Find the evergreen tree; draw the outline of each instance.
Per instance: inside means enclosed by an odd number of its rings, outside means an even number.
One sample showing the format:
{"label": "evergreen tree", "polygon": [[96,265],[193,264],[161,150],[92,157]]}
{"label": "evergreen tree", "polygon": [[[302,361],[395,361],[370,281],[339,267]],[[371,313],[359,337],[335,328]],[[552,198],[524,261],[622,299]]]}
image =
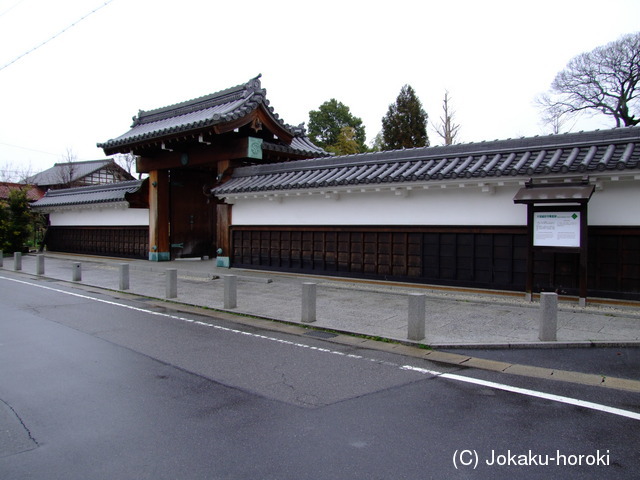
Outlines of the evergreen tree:
{"label": "evergreen tree", "polygon": [[398,96],[395,103],[390,105],[387,114],[383,117],[382,122],[383,149],[388,150],[418,147],[429,146],[429,141],[427,133],[427,123],[428,117],[414,91],[410,85],[405,85]]}
{"label": "evergreen tree", "polygon": [[321,105],[317,110],[309,111],[309,122],[308,126],[309,136],[312,142],[321,147],[339,154],[346,154],[340,151],[339,143],[344,142],[344,138],[341,139],[341,135],[345,136],[344,128],[349,127],[353,129],[353,140],[357,146],[358,151],[354,153],[364,152],[368,149],[365,144],[366,138],[365,128],[361,119],[351,114],[349,107],[340,102],[335,99],[331,99]]}
{"label": "evergreen tree", "polygon": [[27,241],[31,231],[32,217],[27,196],[26,190],[22,189],[17,189],[10,192],[7,201],[5,205],[0,205],[0,248],[5,252],[17,252],[22,251],[23,246]]}
{"label": "evergreen tree", "polygon": [[10,228],[10,213],[7,202],[0,200],[0,249],[3,253],[7,253],[11,251],[10,245],[8,241],[9,234]]}

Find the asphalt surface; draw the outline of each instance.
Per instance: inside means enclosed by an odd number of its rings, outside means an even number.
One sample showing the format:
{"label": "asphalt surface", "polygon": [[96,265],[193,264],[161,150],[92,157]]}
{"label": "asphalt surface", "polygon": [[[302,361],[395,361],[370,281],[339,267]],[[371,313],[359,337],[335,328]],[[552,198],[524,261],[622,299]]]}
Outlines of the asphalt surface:
{"label": "asphalt surface", "polygon": [[[271,325],[303,327],[310,334],[336,336],[332,341],[367,342],[374,348],[420,357],[427,356],[444,364],[477,368],[511,374],[559,380],[640,392],[639,348],[640,342],[640,303],[589,299],[586,307],[579,307],[576,299],[560,298],[558,313],[558,340],[554,342],[539,341],[540,307],[537,301],[527,303],[522,294],[445,288],[421,285],[287,274],[272,272],[217,267],[215,260],[180,260],[169,262],[157,262],[47,253],[44,258],[45,273],[36,275],[36,255],[22,256],[21,270],[16,272],[13,258],[5,257],[0,272],[43,282],[61,281],[85,288],[93,286],[144,301],[147,306],[161,310],[171,308],[231,315],[230,320],[247,324],[264,321]],[[407,299],[409,293],[422,293],[426,300],[426,338],[417,342],[407,339]],[[304,282],[317,283],[317,320],[310,324],[302,323],[301,288]],[[223,278],[231,274],[237,277],[237,307],[225,309]],[[167,269],[177,269],[177,298],[166,299]],[[120,290],[119,269],[125,263],[130,270],[130,289]],[[74,264],[80,264],[81,282],[71,282]]]}
{"label": "asphalt surface", "polygon": [[[308,333],[327,333],[251,317],[240,323],[237,316],[152,299],[10,272],[0,276],[0,420],[8,438],[0,444],[0,477],[13,479],[134,478],[280,479],[495,478],[635,478],[640,462],[637,440],[640,426],[638,393],[516,375],[440,361],[450,354],[344,335],[324,339]],[[601,458],[601,465],[490,465],[510,458],[508,453]],[[639,417],[629,418],[597,406],[611,406]],[[549,395],[572,397],[581,401],[570,403],[554,400]],[[477,468],[463,464],[474,456],[479,460]],[[513,389],[527,389],[528,395]]]}

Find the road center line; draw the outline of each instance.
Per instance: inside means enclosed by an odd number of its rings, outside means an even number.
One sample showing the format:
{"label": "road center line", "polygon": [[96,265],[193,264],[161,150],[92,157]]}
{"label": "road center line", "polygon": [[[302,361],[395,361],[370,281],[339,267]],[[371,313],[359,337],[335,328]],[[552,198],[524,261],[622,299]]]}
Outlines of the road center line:
{"label": "road center line", "polygon": [[0,276],[1,279],[59,293],[123,308],[139,312],[195,324],[235,334],[239,334],[310,350],[342,356],[349,358],[374,362],[407,371],[411,371],[446,379],[484,386],[490,388],[585,408],[628,418],[640,421],[640,413],[633,412],[617,408],[569,397],[552,394],[479,379],[406,365],[401,365],[353,354],[348,354],[335,350],[313,346],[306,344],[253,333],[174,315],[150,310],[90,296],[12,278]]}

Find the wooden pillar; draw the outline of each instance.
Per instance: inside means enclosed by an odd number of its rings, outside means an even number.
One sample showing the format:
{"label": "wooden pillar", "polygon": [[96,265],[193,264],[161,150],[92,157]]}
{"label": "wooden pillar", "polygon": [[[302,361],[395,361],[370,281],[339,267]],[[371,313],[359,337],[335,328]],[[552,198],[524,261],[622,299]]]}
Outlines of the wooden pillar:
{"label": "wooden pillar", "polygon": [[580,212],[581,221],[580,232],[580,254],[579,265],[579,303],[581,307],[586,305],[588,286],[587,287],[588,280],[588,230],[587,207],[586,203],[581,205]]}
{"label": "wooden pillar", "polygon": [[222,250],[222,253],[218,254],[218,257],[222,257],[231,258],[231,239],[230,234],[232,205],[226,204],[217,204],[216,221],[217,221],[216,230],[216,247],[218,251]]}
{"label": "wooden pillar", "polygon": [[149,261],[170,261],[169,223],[169,183],[168,170],[152,170],[149,175]]}
{"label": "wooden pillar", "polygon": [[533,297],[534,263],[534,250],[533,241],[534,233],[533,229],[534,215],[534,211],[533,204],[527,204],[527,240],[528,244],[527,249],[527,273],[525,291],[525,301],[532,301]]}

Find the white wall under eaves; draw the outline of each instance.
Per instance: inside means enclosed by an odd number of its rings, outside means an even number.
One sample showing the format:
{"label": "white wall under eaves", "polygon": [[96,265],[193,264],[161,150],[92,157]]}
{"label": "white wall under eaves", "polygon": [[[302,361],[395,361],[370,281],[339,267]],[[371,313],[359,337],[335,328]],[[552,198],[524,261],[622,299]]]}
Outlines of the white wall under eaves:
{"label": "white wall under eaves", "polygon": [[50,224],[53,226],[149,226],[149,209],[139,208],[96,208],[94,209],[84,209],[59,211],[50,213]]}
{"label": "white wall under eaves", "polygon": [[[519,189],[517,185],[482,189],[482,187],[449,185],[445,188],[415,188],[409,191],[403,189],[360,192],[360,191],[331,193],[279,192],[277,196],[240,196],[227,199],[233,206],[232,225],[420,225],[465,226],[526,226],[526,205],[513,204],[513,198]],[[596,226],[640,226],[640,183],[635,181],[604,182],[603,187],[596,190],[589,204],[589,224]]]}

